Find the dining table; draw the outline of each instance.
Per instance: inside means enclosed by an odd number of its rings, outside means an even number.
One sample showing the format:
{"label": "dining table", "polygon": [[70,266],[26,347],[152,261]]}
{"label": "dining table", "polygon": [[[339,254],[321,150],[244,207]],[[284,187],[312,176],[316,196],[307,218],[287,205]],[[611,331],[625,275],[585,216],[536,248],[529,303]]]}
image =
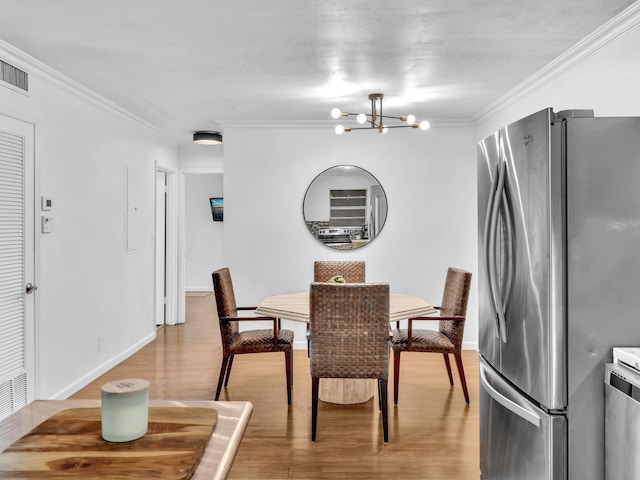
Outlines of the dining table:
{"label": "dining table", "polygon": [[[327,378],[320,381],[319,392],[319,399],[325,402],[340,404],[353,404],[367,402],[372,398],[377,387],[373,379],[347,379]],[[309,291],[266,297],[255,310],[258,314],[282,319],[308,323],[310,318]],[[415,296],[391,293],[389,297],[389,323],[415,317],[430,315],[438,311],[421,297]]]}
{"label": "dining table", "polygon": [[[152,478],[190,478],[194,480],[223,480],[228,476],[254,407],[250,402],[149,400],[149,431],[141,438],[129,442],[115,443],[104,441],[100,435],[100,400],[37,400],[0,420],[0,478],[119,478],[123,479]],[[155,411],[158,422],[152,422]]]}

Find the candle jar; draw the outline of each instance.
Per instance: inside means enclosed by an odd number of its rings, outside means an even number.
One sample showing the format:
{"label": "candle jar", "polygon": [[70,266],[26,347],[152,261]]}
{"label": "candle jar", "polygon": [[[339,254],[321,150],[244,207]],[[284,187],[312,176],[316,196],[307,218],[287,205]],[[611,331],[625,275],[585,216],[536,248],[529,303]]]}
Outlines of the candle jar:
{"label": "candle jar", "polygon": [[124,379],[107,383],[101,387],[102,397],[101,401],[102,431],[102,439],[111,442],[125,442],[134,440],[145,435],[148,427],[148,398],[149,384],[146,380],[134,379]]}

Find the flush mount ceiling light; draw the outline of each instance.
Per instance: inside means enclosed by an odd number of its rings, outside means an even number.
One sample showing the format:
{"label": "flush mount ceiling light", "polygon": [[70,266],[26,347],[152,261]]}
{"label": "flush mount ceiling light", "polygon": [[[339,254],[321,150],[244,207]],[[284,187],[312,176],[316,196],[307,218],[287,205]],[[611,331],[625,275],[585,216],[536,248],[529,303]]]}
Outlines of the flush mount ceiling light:
{"label": "flush mount ceiling light", "polygon": [[[331,110],[331,114],[332,118],[336,119],[353,116],[358,124],[363,125],[369,122],[369,126],[355,127],[346,127],[340,124],[335,127],[336,134],[340,134],[354,130],[369,130],[374,129],[382,134],[386,134],[389,128],[418,128],[426,132],[430,127],[430,123],[426,120],[417,123],[414,115],[400,116],[390,116],[382,114],[382,103],[384,94],[380,93],[371,93],[368,97],[371,102],[371,114],[360,113],[356,114],[341,111],[338,107]],[[404,124],[393,124],[394,120],[396,122],[404,122]]]}
{"label": "flush mount ceiling light", "polygon": [[198,131],[193,133],[193,142],[198,144],[207,145],[215,145],[222,144],[222,134],[218,132],[212,131]]}

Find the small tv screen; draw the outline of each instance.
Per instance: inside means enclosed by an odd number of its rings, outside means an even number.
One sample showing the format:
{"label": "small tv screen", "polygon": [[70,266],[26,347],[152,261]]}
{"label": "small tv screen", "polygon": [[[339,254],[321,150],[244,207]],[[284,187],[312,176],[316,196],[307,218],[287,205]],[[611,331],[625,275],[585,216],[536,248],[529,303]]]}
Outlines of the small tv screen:
{"label": "small tv screen", "polygon": [[210,199],[210,204],[212,212],[213,221],[223,221],[224,206],[224,202],[222,197],[215,197]]}

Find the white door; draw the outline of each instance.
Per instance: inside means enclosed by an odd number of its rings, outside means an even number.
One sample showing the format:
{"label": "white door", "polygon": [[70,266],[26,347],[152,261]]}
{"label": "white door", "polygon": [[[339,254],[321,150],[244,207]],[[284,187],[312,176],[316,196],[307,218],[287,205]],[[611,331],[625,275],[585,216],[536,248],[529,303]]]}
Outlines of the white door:
{"label": "white door", "polygon": [[29,286],[35,284],[34,203],[34,126],[0,114],[0,419],[28,404],[34,397],[35,386],[34,337],[35,288]]}
{"label": "white door", "polygon": [[156,171],[156,222],[155,235],[156,269],[156,292],[155,297],[156,325],[164,325],[166,322],[166,300],[167,296],[166,287],[166,211],[166,200],[167,196],[166,189],[166,172],[162,171]]}

